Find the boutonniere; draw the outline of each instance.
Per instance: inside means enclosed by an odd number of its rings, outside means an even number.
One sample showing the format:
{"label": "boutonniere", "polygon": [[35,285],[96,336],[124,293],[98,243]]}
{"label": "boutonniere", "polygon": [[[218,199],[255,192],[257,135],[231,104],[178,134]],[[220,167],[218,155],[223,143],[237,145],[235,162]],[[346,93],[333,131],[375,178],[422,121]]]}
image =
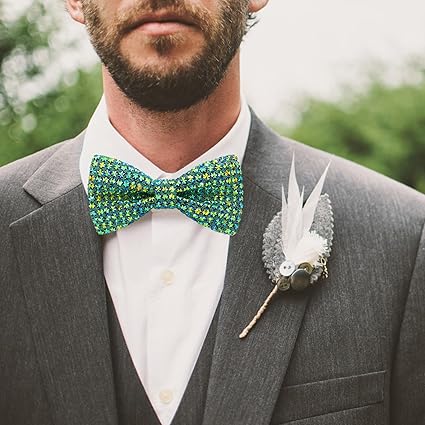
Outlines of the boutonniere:
{"label": "boutonniere", "polygon": [[304,188],[300,191],[296,177],[295,166],[293,157],[290,173],[288,189],[288,199],[286,200],[284,188],[282,186],[282,210],[275,215],[267,227],[263,237],[263,260],[266,271],[273,285],[273,289],[250,323],[238,337],[243,339],[255,325],[265,311],[269,303],[278,292],[295,291],[302,291],[317,283],[321,277],[328,278],[327,261],[330,255],[333,237],[333,213],[330,199],[327,194],[322,194],[323,185],[329,168],[329,164],[305,203],[303,203],[304,193]]}

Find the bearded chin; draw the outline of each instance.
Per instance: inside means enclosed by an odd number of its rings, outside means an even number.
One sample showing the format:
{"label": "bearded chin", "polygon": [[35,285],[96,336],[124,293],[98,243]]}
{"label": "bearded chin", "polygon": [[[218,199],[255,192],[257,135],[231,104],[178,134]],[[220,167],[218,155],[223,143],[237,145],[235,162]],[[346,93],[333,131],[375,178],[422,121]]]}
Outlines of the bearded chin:
{"label": "bearded chin", "polygon": [[[180,65],[168,71],[155,69],[148,66],[138,69],[131,65],[131,63],[121,56],[115,55],[112,60],[110,55],[107,61],[103,60],[104,65],[120,90],[133,102],[142,108],[155,112],[175,112],[187,109],[208,98],[218,86],[224,77],[229,64],[234,55],[229,55],[226,61],[219,63],[212,63],[210,52],[206,52],[193,57],[190,64]],[[169,40],[163,40],[155,46],[157,53],[165,55],[170,50]]]}
{"label": "bearded chin", "polygon": [[[89,3],[85,3],[87,27],[92,43],[99,57],[120,90],[133,102],[142,108],[155,112],[175,112],[187,109],[208,98],[224,78],[227,69],[239,48],[245,32],[246,23],[241,12],[247,0],[233,0],[224,2],[226,6],[217,21],[203,27],[205,42],[203,49],[195,55],[186,63],[178,63],[164,67],[158,68],[148,65],[138,67],[128,58],[122,52],[120,48],[121,37],[119,31],[112,31],[100,17],[100,11]],[[157,55],[163,57],[167,62],[167,56],[181,41],[178,35],[157,37],[151,45]]]}
{"label": "bearded chin", "polygon": [[150,43],[154,51],[160,56],[165,56],[170,53],[173,49],[184,42],[184,37],[177,35],[166,35],[155,38]]}

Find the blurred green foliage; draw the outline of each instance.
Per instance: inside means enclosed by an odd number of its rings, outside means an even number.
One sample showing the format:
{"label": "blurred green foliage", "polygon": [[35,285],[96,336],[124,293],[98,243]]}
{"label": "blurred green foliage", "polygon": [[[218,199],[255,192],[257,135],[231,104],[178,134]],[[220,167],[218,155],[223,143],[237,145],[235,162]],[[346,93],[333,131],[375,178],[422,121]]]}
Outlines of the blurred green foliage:
{"label": "blurred green foliage", "polygon": [[[85,127],[99,99],[102,90],[99,67],[89,70],[78,70],[70,74],[55,76],[53,88],[49,76],[45,76],[46,70],[55,61],[52,45],[59,30],[57,13],[63,13],[63,8],[51,8],[46,1],[34,0],[22,14],[13,20],[0,19],[0,166],[37,151],[54,143],[75,136]],[[37,95],[28,97],[28,89],[33,90]],[[0,12],[3,5],[0,0]]]}
{"label": "blurred green foliage", "polygon": [[101,79],[96,70],[91,72],[85,71],[78,71],[75,76],[75,82],[70,85],[62,82],[53,90],[28,102],[23,109],[13,113],[9,123],[2,124],[0,128],[1,139],[0,144],[0,166],[19,158],[28,155],[60,141],[73,137],[86,127],[99,99],[101,88]]}
{"label": "blurred green foliage", "polygon": [[[52,47],[60,28],[57,13],[63,14],[62,2],[43,0],[33,0],[23,14],[11,20],[0,19],[0,165],[7,163],[77,134],[86,126],[101,94],[101,82],[99,68],[75,71],[72,75],[63,75],[51,84],[42,83],[46,70],[54,61],[57,51]],[[416,78],[396,86],[385,84],[378,78],[372,78],[368,86],[357,92],[346,92],[339,101],[326,101],[307,98],[299,108],[299,118],[293,127],[288,128],[278,123],[273,126],[281,133],[303,142],[358,162],[425,192],[425,70],[418,65],[415,71]],[[28,96],[25,84],[39,80],[46,88],[37,92],[35,96]]]}
{"label": "blurred green foliage", "polygon": [[407,82],[394,86],[385,84],[374,76],[369,85],[358,92],[346,92],[342,99],[337,101],[328,101],[308,99],[300,109],[299,119],[293,128],[285,129],[277,123],[276,129],[292,138],[321,149],[352,160],[393,178],[425,193],[425,72],[420,65],[416,65],[414,82]]}

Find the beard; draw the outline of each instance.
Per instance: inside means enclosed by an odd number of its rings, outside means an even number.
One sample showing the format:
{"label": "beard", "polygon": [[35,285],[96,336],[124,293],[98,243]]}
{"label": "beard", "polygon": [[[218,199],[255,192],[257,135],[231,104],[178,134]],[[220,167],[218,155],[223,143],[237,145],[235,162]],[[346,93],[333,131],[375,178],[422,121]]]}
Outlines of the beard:
{"label": "beard", "polygon": [[[239,48],[246,30],[248,15],[248,0],[221,0],[218,13],[215,17],[209,10],[199,5],[194,5],[178,0],[144,0],[136,1],[133,7],[107,22],[102,16],[102,12],[96,0],[84,0],[82,4],[87,28],[93,47],[116,84],[125,95],[138,106],[154,112],[177,112],[188,108],[208,98],[222,81],[229,65]],[[152,13],[165,8],[172,13],[189,18],[203,35],[204,45],[186,61],[176,61],[168,66],[158,66],[146,64],[138,66],[129,56],[124,54],[121,47],[122,40],[133,30],[141,14]],[[149,46],[157,56],[165,58],[185,42],[185,35],[177,34],[156,36],[148,39]]]}

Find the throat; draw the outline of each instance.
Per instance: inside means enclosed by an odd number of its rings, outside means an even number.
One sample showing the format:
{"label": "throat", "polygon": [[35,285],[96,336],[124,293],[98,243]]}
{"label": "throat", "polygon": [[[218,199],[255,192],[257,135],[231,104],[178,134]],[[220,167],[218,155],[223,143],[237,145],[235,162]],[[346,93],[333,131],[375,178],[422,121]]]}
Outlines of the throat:
{"label": "throat", "polygon": [[240,83],[237,61],[230,66],[223,81],[207,99],[186,109],[175,112],[155,112],[142,108],[134,103],[117,87],[112,78],[104,69],[104,80],[105,98],[110,122],[118,132],[129,144],[161,170],[168,173],[174,173],[192,162],[210,149],[223,139],[236,123],[241,110]]}

